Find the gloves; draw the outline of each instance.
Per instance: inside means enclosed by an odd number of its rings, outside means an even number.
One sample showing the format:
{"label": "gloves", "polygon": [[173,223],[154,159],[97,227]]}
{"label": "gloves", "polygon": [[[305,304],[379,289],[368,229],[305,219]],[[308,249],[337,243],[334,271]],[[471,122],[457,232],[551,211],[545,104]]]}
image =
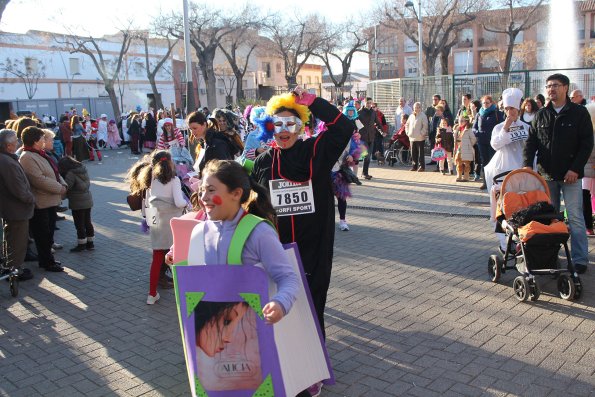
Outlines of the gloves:
{"label": "gloves", "polygon": [[293,93],[296,97],[295,102],[302,105],[309,106],[313,103],[316,97],[316,95],[303,90],[300,86],[297,86],[293,91]]}

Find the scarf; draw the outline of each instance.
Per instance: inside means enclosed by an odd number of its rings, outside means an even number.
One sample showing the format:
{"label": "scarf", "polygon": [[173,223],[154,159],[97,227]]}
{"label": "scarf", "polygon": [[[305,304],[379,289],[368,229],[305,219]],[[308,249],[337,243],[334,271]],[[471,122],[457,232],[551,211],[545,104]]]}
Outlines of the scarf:
{"label": "scarf", "polygon": [[493,104],[488,108],[486,109],[482,107],[479,112],[481,116],[484,116],[496,110],[496,106],[497,105]]}
{"label": "scarf", "polygon": [[52,168],[54,172],[56,179],[56,181],[60,182],[60,175],[57,166],[52,159],[48,156],[46,152],[42,150],[38,150],[28,146],[24,146],[23,150],[26,151],[36,153],[46,159]]}

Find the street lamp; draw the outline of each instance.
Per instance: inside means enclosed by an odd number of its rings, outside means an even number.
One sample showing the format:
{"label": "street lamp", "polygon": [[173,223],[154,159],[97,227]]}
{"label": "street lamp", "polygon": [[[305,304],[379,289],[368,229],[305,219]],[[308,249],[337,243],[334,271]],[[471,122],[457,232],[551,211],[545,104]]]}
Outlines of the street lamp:
{"label": "street lamp", "polygon": [[73,81],[75,76],[79,76],[82,74],[78,72],[75,73],[73,73],[68,80],[69,96],[69,98],[72,98],[72,87]]}
{"label": "street lamp", "polygon": [[405,8],[411,8],[412,12],[416,15],[417,17],[418,27],[418,74],[421,79],[422,76],[422,30],[421,7],[421,0],[418,0],[418,11],[417,16],[415,12],[414,3],[410,0],[405,3]]}

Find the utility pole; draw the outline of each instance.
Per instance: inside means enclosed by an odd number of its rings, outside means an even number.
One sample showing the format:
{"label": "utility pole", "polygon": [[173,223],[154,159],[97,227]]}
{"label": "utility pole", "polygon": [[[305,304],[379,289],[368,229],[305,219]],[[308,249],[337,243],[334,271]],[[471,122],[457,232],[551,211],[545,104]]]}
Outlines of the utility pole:
{"label": "utility pole", "polygon": [[194,95],[192,72],[192,63],[190,49],[190,38],[189,21],[188,4],[188,0],[183,0],[183,12],[184,34],[184,41],[185,63],[186,87],[186,116],[195,110]]}

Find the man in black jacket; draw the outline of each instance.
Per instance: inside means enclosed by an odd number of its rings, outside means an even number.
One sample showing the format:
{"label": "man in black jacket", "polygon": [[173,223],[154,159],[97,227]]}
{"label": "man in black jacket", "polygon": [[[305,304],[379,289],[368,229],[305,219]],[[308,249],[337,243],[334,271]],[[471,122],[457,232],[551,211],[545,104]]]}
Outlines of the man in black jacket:
{"label": "man in black jacket", "polygon": [[373,177],[368,174],[369,169],[370,159],[373,153],[373,148],[376,132],[375,126],[376,120],[376,112],[372,109],[373,99],[368,97],[366,100],[365,106],[358,110],[358,117],[364,127],[360,131],[362,141],[367,145],[369,153],[364,159],[363,170],[363,177],[368,180]]}
{"label": "man in black jacket", "polygon": [[572,251],[571,252],[572,260],[578,273],[583,273],[587,270],[588,258],[588,246],[585,223],[582,212],[582,183],[581,179],[584,175],[584,167],[591,154],[594,142],[593,135],[593,128],[589,114],[586,108],[571,102],[568,96],[569,80],[567,76],[558,73],[548,77],[546,81],[546,88],[550,101],[548,105],[539,110],[532,123],[524,152],[524,168],[532,168],[536,152],[538,172],[547,180],[553,205],[559,210],[560,204],[560,195],[563,195],[570,227]]}

